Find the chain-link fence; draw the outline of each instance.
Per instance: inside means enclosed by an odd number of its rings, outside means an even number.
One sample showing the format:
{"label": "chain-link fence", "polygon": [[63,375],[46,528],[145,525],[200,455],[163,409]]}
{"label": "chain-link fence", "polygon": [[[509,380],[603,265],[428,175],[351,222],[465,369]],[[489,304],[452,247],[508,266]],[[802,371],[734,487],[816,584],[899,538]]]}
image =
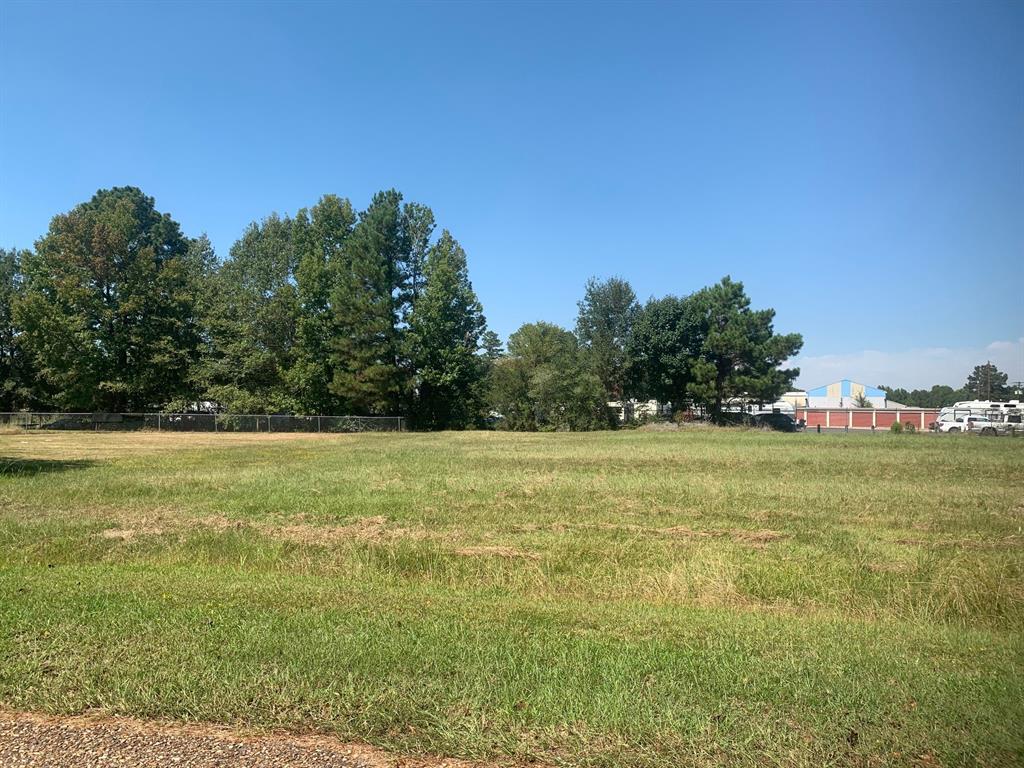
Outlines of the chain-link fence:
{"label": "chain-link fence", "polygon": [[64,413],[10,412],[0,414],[0,427],[45,430],[133,431],[138,430],[193,432],[343,433],[366,432],[392,432],[405,431],[405,417],[332,416],[306,416],[267,414],[161,413]]}

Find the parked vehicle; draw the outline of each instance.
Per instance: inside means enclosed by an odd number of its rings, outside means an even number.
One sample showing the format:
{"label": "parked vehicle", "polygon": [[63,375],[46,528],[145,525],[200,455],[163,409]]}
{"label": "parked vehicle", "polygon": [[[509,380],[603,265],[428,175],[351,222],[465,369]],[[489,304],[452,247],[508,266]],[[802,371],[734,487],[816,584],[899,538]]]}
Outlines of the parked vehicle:
{"label": "parked vehicle", "polygon": [[952,406],[942,408],[936,421],[931,422],[929,427],[932,431],[947,432],[972,431],[987,435],[1000,434],[1024,434],[1024,409],[1018,400],[1004,402],[975,400],[958,402]]}
{"label": "parked vehicle", "polygon": [[988,417],[975,415],[961,415],[945,417],[941,414],[939,419],[935,424],[937,431],[947,433],[956,433],[972,431],[980,431],[993,425],[993,423]]}
{"label": "parked vehicle", "polygon": [[987,423],[983,422],[976,422],[971,425],[971,431],[990,436],[1024,434],[1024,423],[1022,423],[1022,414],[1020,410],[1005,412],[994,412],[989,415]]}
{"label": "parked vehicle", "polygon": [[788,414],[784,413],[766,413],[754,414],[751,418],[751,424],[757,427],[785,432],[796,432],[804,429],[804,424],[802,420],[798,421]]}

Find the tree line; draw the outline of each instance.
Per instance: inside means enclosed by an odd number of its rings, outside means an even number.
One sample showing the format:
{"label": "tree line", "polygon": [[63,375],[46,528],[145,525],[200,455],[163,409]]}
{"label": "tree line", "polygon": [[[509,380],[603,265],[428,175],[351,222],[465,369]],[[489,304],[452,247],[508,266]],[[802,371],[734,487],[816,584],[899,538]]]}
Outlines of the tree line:
{"label": "tree line", "polygon": [[515,430],[606,428],[612,416],[607,406],[610,401],[654,399],[678,409],[695,406],[705,409],[712,419],[719,421],[728,405],[737,398],[770,403],[790,387],[800,370],[780,366],[803,346],[800,334],[776,334],[773,327],[774,309],[753,310],[742,284],[725,277],[718,283],[682,297],[669,295],[640,304],[630,284],[620,278],[589,281],[579,303],[575,333],[545,322],[526,324],[509,337],[507,354],[494,362],[491,389],[493,406]]}
{"label": "tree line", "polygon": [[55,218],[32,250],[0,250],[0,408],[111,412],[208,409],[239,413],[405,415],[419,429],[470,428],[496,424],[511,429],[594,429],[614,425],[608,401],[634,398],[700,405],[719,416],[729,400],[740,395],[771,402],[792,383],[798,371],[780,366],[802,346],[800,336],[773,333],[773,310],[753,310],[741,284],[728,279],[684,297],[670,296],[640,304],[628,283],[618,278],[588,281],[574,332],[543,322],[527,323],[509,337],[506,351],[488,325],[469,278],[466,252],[446,228],[437,235],[433,211],[391,189],[375,195],[366,209],[357,212],[348,199],[330,194],[292,216],[271,215],[249,225],[221,261],[205,235],[191,238],[139,188],[122,187],[98,191],[92,199]]}
{"label": "tree line", "polygon": [[949,406],[958,401],[982,400],[1003,401],[1020,397],[1019,384],[1015,387],[1008,382],[1008,374],[1001,372],[991,361],[975,366],[962,387],[957,389],[947,385],[935,385],[928,389],[907,390],[902,388],[892,388],[880,385],[878,388],[886,392],[889,399],[907,406],[925,408],[939,408]]}

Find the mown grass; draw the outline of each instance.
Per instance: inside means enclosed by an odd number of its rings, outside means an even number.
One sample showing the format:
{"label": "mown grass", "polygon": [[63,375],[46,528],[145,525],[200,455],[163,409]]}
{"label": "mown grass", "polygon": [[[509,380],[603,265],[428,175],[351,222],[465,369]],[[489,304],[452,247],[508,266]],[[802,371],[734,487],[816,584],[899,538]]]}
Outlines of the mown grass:
{"label": "mown grass", "polygon": [[1024,496],[1021,492],[1024,441],[877,435],[777,435],[753,431],[518,435],[491,433],[281,437],[260,435],[0,434],[0,706],[54,712],[103,712],[332,733],[406,753],[587,766],[761,765],[1017,765],[1024,761]]}

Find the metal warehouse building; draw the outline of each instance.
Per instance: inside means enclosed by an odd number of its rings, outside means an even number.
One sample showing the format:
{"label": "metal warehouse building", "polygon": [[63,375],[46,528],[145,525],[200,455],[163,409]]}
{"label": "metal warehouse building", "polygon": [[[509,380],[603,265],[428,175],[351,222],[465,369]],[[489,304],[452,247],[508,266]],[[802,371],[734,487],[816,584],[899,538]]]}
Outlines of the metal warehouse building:
{"label": "metal warehouse building", "polygon": [[[890,400],[886,392],[876,387],[872,387],[847,379],[802,392],[787,392],[782,399],[793,405],[795,418],[804,420],[808,428],[886,429],[896,422],[923,430],[938,417],[938,409],[912,408]],[[863,395],[872,407],[857,407],[856,402]]]}
{"label": "metal warehouse building", "polygon": [[847,379],[842,380],[807,391],[807,408],[851,408],[856,407],[856,400],[862,396],[866,397],[873,407],[884,409],[889,407],[887,393],[880,389],[855,382]]}

